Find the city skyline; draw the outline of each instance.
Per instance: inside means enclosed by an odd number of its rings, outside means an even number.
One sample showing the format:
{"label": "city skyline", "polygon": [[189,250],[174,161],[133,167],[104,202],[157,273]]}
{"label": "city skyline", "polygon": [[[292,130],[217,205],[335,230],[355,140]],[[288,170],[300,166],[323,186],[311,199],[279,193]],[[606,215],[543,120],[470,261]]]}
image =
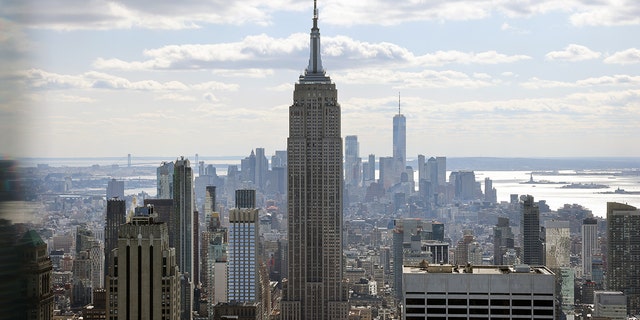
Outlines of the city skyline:
{"label": "city skyline", "polygon": [[[640,4],[581,1],[524,3],[471,1],[397,4],[378,0],[366,5],[325,1],[318,3],[323,26],[323,57],[338,88],[343,115],[343,135],[357,135],[362,155],[392,156],[392,118],[397,112],[397,94],[402,94],[402,112],[407,118],[407,158],[428,155],[524,157],[531,156],[640,156],[640,152],[630,147],[640,132],[636,124],[640,117],[640,50],[634,35],[638,34]],[[2,156],[29,157],[70,157],[135,155],[242,155],[258,145],[271,152],[286,149],[287,113],[295,78],[301,73],[308,51],[306,30],[299,27],[308,25],[311,1],[244,1],[240,4],[172,3],[119,2],[9,3],[1,1],[0,24],[8,32],[0,38],[2,96],[0,103]]]}

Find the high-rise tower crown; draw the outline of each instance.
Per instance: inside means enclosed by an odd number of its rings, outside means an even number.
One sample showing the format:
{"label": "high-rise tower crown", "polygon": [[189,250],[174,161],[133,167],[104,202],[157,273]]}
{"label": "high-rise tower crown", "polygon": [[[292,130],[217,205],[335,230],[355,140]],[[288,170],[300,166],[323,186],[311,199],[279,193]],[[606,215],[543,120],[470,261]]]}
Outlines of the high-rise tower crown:
{"label": "high-rise tower crown", "polygon": [[330,82],[330,78],[326,76],[325,71],[322,65],[321,57],[320,34],[318,26],[318,16],[317,1],[314,0],[314,5],[313,26],[310,35],[310,54],[309,63],[304,74],[300,76],[300,82]]}

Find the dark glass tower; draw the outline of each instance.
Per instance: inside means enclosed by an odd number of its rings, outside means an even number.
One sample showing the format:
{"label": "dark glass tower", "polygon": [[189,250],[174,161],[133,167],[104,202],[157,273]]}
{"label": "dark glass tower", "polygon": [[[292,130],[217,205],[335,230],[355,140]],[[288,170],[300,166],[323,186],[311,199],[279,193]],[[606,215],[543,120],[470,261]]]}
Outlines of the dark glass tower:
{"label": "dark glass tower", "polygon": [[607,202],[607,236],[608,240],[607,253],[607,257],[606,290],[621,291],[627,296],[627,314],[638,314],[640,311],[640,209],[626,204],[611,202]]}
{"label": "dark glass tower", "polygon": [[524,264],[535,265],[543,265],[544,263],[542,256],[542,243],[540,237],[540,220],[539,207],[534,201],[534,197],[530,195],[523,196],[521,198],[521,208],[522,218],[521,222],[522,234],[523,258],[522,261]]}
{"label": "dark glass tower", "polygon": [[288,170],[288,279],[283,285],[282,319],[347,319],[348,313],[347,283],[343,281],[344,267],[342,256],[342,161],[341,114],[335,85],[326,74],[322,66],[320,54],[320,33],[317,25],[318,17],[315,0],[313,26],[311,30],[310,57],[308,67],[295,86],[293,105],[289,108]]}

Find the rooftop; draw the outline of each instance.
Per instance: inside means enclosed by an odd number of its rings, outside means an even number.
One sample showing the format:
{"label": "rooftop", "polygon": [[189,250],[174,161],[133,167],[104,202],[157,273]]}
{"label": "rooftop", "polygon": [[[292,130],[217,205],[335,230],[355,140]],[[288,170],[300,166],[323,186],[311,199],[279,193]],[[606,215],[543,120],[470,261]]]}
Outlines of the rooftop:
{"label": "rooftop", "polygon": [[553,272],[545,266],[514,265],[510,266],[504,265],[479,265],[475,266],[469,265],[464,266],[460,265],[442,264],[429,264],[424,261],[417,266],[403,266],[403,273],[436,273],[440,274],[444,273],[459,274],[544,274],[553,275]]}

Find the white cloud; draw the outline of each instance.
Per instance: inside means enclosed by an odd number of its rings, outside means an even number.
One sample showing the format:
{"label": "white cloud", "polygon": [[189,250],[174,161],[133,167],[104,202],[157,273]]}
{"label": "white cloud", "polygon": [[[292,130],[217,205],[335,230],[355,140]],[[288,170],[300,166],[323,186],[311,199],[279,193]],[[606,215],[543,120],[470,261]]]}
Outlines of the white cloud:
{"label": "white cloud", "polygon": [[506,22],[501,25],[501,30],[504,31],[508,31],[514,34],[519,34],[521,35],[528,34],[531,32],[530,31],[515,27]]}
{"label": "white cloud", "polygon": [[74,103],[92,103],[96,102],[96,100],[92,98],[80,96],[63,94],[58,95],[55,99],[59,100],[58,101]]}
{"label": "white cloud", "polygon": [[411,72],[399,71],[392,69],[374,69],[376,70],[364,69],[366,70],[348,71],[345,73],[338,73],[332,76],[338,82],[348,84],[368,84],[389,85],[395,88],[451,88],[455,87],[470,88],[478,88],[491,86],[495,85],[486,74],[479,77],[470,76],[461,72],[450,70],[441,71],[427,70],[416,72]]}
{"label": "white cloud", "polygon": [[622,0],[618,1],[614,0],[597,2],[593,5],[589,5],[591,1],[583,0],[585,6],[579,6],[577,12],[570,16],[570,20],[573,25],[580,26],[609,26],[636,25],[640,24],[640,5],[637,1],[631,0],[626,1]]}
{"label": "white cloud", "polygon": [[220,100],[213,94],[209,92],[208,92],[203,95],[203,99],[209,102],[216,102]]}
{"label": "white cloud", "polygon": [[198,28],[205,24],[228,24],[232,25],[250,23],[262,25],[266,25],[271,22],[273,13],[280,10],[291,11],[299,11],[309,5],[303,2],[294,0],[261,1],[257,0],[233,1],[209,1],[187,0],[178,2],[165,0],[153,1],[144,0],[132,1],[121,1],[49,0],[45,1],[31,0],[23,1],[4,1],[0,7],[0,14],[22,22],[30,27],[63,30],[90,29],[98,30],[113,29],[145,28],[154,29],[175,29]]}
{"label": "white cloud", "polygon": [[604,59],[604,63],[615,64],[624,64],[622,65],[640,63],[640,49],[634,48],[630,48],[623,51],[619,51]]}
{"label": "white cloud", "polygon": [[[308,57],[308,34],[296,33],[284,38],[274,38],[264,34],[245,37],[242,41],[236,42],[213,44],[170,45],[154,49],[145,50],[144,55],[150,58],[149,60],[128,62],[117,59],[108,59],[100,58],[93,62],[93,66],[100,69],[136,70],[171,69],[212,69],[214,73],[223,76],[245,76],[256,78],[272,75],[274,68],[291,69],[291,59],[305,61]],[[322,56],[335,70],[387,65],[399,67],[422,66],[441,66],[449,64],[497,64],[512,63],[532,59],[526,55],[508,55],[494,51],[474,52],[464,52],[453,50],[416,55],[408,49],[392,43],[384,42],[373,43],[360,41],[345,36],[323,37]],[[267,65],[270,69],[260,69]]]}
{"label": "white cloud", "polygon": [[640,76],[618,75],[611,76],[593,77],[580,80],[574,82],[570,82],[547,80],[540,79],[535,77],[526,82],[523,82],[521,85],[526,88],[530,89],[553,88],[570,88],[585,87],[608,86],[636,86],[640,85]]}
{"label": "white cloud", "polygon": [[282,84],[268,88],[271,90],[279,92],[286,92],[293,91],[294,89],[294,85],[290,83],[282,83]]}
{"label": "white cloud", "polygon": [[237,91],[240,85],[236,84],[231,84],[215,81],[208,81],[210,82],[206,82],[197,84],[191,86],[192,89],[199,90],[205,90],[226,91]]}
{"label": "white cloud", "polygon": [[168,94],[164,94],[155,96],[155,100],[164,100],[181,102],[185,102],[196,101],[196,99],[192,96],[173,93],[166,93]]}
{"label": "white cloud", "polygon": [[38,69],[29,69],[18,74],[28,86],[34,89],[48,90],[71,89],[100,89],[123,90],[150,91],[171,91],[204,90],[235,91],[240,87],[236,84],[231,84],[214,81],[207,82],[190,85],[177,81],[173,81],[161,82],[153,80],[131,81],[125,78],[120,77],[104,73],[93,71],[86,72],[78,75],[68,75],[53,73]]}
{"label": "white cloud", "polygon": [[[311,1],[297,0],[276,0],[210,1],[188,0],[178,2],[166,0],[109,1],[57,0],[40,1],[36,0],[13,1],[3,0],[0,10],[0,15],[32,27],[63,30],[86,29],[124,29],[137,28],[172,29],[199,28],[207,24],[221,24],[236,25],[245,24],[270,25],[278,12],[301,12],[311,15]],[[486,19],[497,14],[513,18],[528,17],[557,12],[568,14],[571,23],[578,26],[593,25],[640,25],[640,4],[633,0],[570,0],[562,1],[552,0],[524,1],[502,0],[471,0],[449,1],[444,0],[396,2],[392,0],[350,1],[330,0],[320,3],[320,14],[323,22],[342,26],[363,25],[394,25],[416,21],[460,21]]]}
{"label": "white cloud", "polygon": [[250,69],[240,69],[236,70],[230,69],[216,69],[212,70],[212,73],[218,76],[227,77],[252,78],[264,78],[268,76],[272,76],[274,74],[274,70],[272,69],[248,68]]}
{"label": "white cloud", "polygon": [[574,44],[569,44],[564,50],[560,51],[554,51],[550,52],[545,55],[546,60],[555,61],[553,60],[566,61],[572,61],[570,62],[589,60],[599,58],[601,55],[601,53],[593,51],[585,46]]}

